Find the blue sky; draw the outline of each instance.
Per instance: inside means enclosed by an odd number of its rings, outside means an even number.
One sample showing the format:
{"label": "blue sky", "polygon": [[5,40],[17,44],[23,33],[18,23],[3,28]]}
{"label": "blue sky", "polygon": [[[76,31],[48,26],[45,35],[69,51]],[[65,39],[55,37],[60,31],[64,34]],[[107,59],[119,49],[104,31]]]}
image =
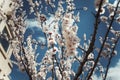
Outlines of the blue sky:
{"label": "blue sky", "polygon": [[[75,0],[75,3],[76,7],[80,8],[83,7],[88,7],[88,10],[86,11],[81,10],[80,13],[80,23],[77,25],[79,26],[78,35],[82,40],[83,38],[83,34],[85,33],[87,34],[87,38],[91,38],[90,37],[93,31],[94,22],[95,18],[94,17],[92,13],[91,15],[91,12],[95,12],[94,7],[94,0]],[[41,37],[43,38],[39,40],[43,40],[44,42],[44,36],[42,32],[41,34],[41,29],[39,28],[40,26],[36,20],[31,18],[33,18],[33,16],[31,17],[30,15],[29,19],[26,20],[28,24],[28,26],[27,24],[28,30],[26,30],[26,32],[25,36],[26,36],[32,33],[35,39],[39,39],[40,36]],[[120,54],[119,56],[120,50],[119,51],[120,46],[120,42],[119,40],[119,44],[117,48],[118,54],[117,56],[113,57],[113,59],[111,63],[110,73],[109,71],[108,76],[113,76],[113,80],[117,80],[120,79],[120,76],[118,75],[120,71],[119,66],[120,68]],[[11,74],[11,80],[29,80],[27,75],[25,74],[27,73],[22,72],[21,73],[16,65],[13,65],[13,70]],[[105,33],[105,29],[104,24],[100,24],[102,25],[99,27],[101,27],[98,32],[102,37]],[[46,49],[43,49],[42,52],[37,51],[40,53],[39,57],[39,61],[41,61],[41,60],[44,55]],[[95,76],[95,80],[102,80],[99,77],[98,78],[96,74]],[[120,25],[114,23],[114,26],[120,26]],[[120,31],[120,27],[114,27],[115,29],[119,29]],[[113,1],[115,0],[110,0],[111,3],[115,2]],[[95,44],[99,46],[99,43],[97,43]],[[26,7],[24,8],[28,8],[27,4]],[[48,17],[48,21],[49,19],[51,17]],[[13,56],[12,59],[14,59]],[[28,3],[24,3],[26,4]],[[104,62],[103,63],[104,65]]]}

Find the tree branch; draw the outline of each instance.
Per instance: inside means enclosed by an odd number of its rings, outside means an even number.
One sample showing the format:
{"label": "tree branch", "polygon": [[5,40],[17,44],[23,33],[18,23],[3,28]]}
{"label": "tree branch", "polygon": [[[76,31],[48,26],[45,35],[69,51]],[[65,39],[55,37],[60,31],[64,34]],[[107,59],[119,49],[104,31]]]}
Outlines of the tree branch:
{"label": "tree branch", "polygon": [[96,15],[95,25],[94,26],[94,30],[91,42],[89,47],[83,60],[83,62],[81,62],[81,64],[78,69],[78,71],[75,75],[74,80],[78,80],[76,79],[81,75],[82,71],[82,69],[84,65],[87,60],[88,55],[93,51],[94,45],[96,38],[95,40],[98,28],[98,25],[100,13],[103,1],[104,0],[101,0],[98,11]]}
{"label": "tree branch", "polygon": [[88,76],[87,80],[89,80],[91,77],[96,66],[99,60],[102,50],[107,39],[107,37],[111,28],[114,21],[114,18],[116,14],[116,12],[118,8],[118,6],[120,2],[120,0],[119,1],[117,4],[117,7],[116,8],[113,16],[108,29],[106,33],[105,38],[103,41],[103,43],[98,54],[98,56],[96,60],[95,59],[95,63],[93,67],[93,68]]}

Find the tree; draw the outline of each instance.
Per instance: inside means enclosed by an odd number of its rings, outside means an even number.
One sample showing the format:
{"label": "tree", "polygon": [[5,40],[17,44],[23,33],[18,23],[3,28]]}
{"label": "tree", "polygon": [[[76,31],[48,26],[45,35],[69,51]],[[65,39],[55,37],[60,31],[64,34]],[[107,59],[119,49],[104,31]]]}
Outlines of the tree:
{"label": "tree", "polygon": [[[34,1],[30,0],[24,1],[20,0],[15,0],[13,1],[19,4],[18,6],[13,12],[14,15],[6,15],[7,17],[6,23],[9,25],[14,37],[11,39],[3,34],[1,34],[1,38],[6,38],[12,46],[13,50],[13,54],[17,62],[13,61],[11,61],[15,64],[19,66],[18,67],[21,71],[25,71],[28,75],[30,80],[84,80],[94,80],[93,75],[95,75],[97,71],[98,73],[97,74],[104,80],[106,80],[109,67],[113,57],[117,54],[117,50],[115,50],[119,41],[120,35],[120,30],[119,26],[120,20],[120,5],[119,7],[120,0],[115,0],[114,4],[111,3],[107,0],[96,0],[94,1],[95,11],[90,13],[93,14],[95,21],[94,19],[93,31],[92,35],[88,38],[86,33],[83,34],[83,40],[80,36],[79,38],[78,29],[83,28],[78,26],[81,19],[80,18],[80,11],[86,11],[88,7],[82,7],[76,6],[75,1],[73,0],[67,0],[63,1],[61,0],[57,1],[53,0],[38,0]],[[39,23],[39,27],[44,35],[45,42],[43,41],[37,41],[32,34],[29,34],[26,38],[25,33],[27,31],[26,22],[27,18],[31,15],[34,15],[34,17]],[[39,48],[39,47],[46,48],[46,53],[45,51],[44,56],[41,61],[42,62],[37,62],[38,55],[40,55],[36,53]],[[99,34],[99,32],[101,25],[104,26],[105,31],[104,35]],[[75,64],[78,68],[77,71],[76,71],[71,67]],[[100,62],[103,60],[107,60],[107,63],[104,65]],[[118,30],[114,29],[113,24],[117,25]],[[24,6],[28,4],[29,9],[26,9]],[[25,5],[24,2],[27,2]],[[95,43],[99,43],[99,45],[97,44]],[[42,50],[41,48],[39,51]]]}

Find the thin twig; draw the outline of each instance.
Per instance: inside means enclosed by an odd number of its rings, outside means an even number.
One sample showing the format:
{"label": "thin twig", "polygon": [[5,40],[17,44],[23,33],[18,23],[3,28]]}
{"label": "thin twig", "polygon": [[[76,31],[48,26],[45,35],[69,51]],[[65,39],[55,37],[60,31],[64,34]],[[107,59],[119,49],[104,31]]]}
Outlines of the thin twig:
{"label": "thin twig", "polygon": [[107,80],[106,79],[110,65],[110,64],[112,60],[113,54],[116,47],[119,40],[119,37],[118,37],[115,43],[115,46],[114,46],[110,55],[110,56],[106,69],[105,75],[103,80]]}
{"label": "thin twig", "polygon": [[[21,53],[20,57],[23,65],[26,72],[29,77],[30,80],[32,80],[32,77],[30,73],[29,72],[28,68],[24,62],[22,58],[22,52],[23,54],[24,55],[25,55],[25,52],[23,48],[23,45],[21,45],[20,49],[21,47]],[[25,57],[26,56],[24,56],[24,57]]]}

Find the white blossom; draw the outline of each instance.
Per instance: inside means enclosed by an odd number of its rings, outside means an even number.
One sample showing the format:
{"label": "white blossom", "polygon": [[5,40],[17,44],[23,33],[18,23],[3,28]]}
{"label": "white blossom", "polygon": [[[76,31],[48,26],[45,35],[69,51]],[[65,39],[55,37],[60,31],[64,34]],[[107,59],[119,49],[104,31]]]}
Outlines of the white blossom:
{"label": "white blossom", "polygon": [[117,17],[116,20],[120,25],[120,17]]}
{"label": "white blossom", "polygon": [[100,17],[101,21],[105,22],[109,19],[105,16],[102,16]]}

